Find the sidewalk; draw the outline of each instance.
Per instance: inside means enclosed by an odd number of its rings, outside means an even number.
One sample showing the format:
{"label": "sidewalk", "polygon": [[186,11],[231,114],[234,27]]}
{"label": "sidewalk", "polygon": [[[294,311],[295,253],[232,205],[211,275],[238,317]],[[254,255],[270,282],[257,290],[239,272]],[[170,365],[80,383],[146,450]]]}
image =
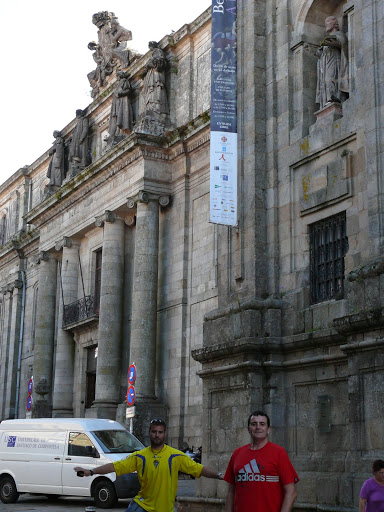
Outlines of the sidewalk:
{"label": "sidewalk", "polygon": [[[84,512],[85,507],[90,506],[94,506],[93,498],[63,497],[59,498],[54,502],[49,502],[45,496],[34,496],[27,494],[22,494],[15,504],[10,504],[6,505],[0,502],[0,512],[62,512],[71,511]],[[178,491],[177,496],[195,496],[195,480],[187,479],[185,480],[179,480]],[[112,509],[107,509],[116,512],[125,512],[131,500],[127,499],[120,499],[117,506]],[[97,512],[102,512],[103,509],[96,508]]]}

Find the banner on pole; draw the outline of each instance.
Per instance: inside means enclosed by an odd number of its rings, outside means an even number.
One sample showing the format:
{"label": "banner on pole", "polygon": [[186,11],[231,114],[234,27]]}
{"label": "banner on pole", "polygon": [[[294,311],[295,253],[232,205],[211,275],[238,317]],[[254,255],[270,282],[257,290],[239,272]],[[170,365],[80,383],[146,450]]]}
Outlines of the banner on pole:
{"label": "banner on pole", "polygon": [[210,221],[214,223],[237,226],[238,222],[237,217],[237,93],[236,89],[237,73],[237,60],[236,47],[237,43],[236,30],[236,0],[212,0],[212,43],[211,66],[211,131],[210,154]]}

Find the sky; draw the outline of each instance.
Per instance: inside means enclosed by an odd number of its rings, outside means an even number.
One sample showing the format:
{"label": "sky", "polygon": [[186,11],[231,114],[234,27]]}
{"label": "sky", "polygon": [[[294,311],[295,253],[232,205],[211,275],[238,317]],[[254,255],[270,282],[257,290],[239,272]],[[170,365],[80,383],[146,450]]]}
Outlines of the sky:
{"label": "sky", "polygon": [[0,185],[24,165],[30,165],[48,149],[54,141],[52,133],[65,127],[75,116],[76,109],[83,109],[92,101],[87,74],[95,68],[92,53],[87,47],[88,42],[97,40],[97,27],[92,24],[92,14],[101,11],[114,12],[122,26],[132,31],[132,39],[129,43],[130,47],[143,54],[147,51],[148,41],[157,40],[191,22],[210,6],[210,0],[134,0],[67,0],[60,2],[49,0],[13,0],[2,5],[3,24],[0,33],[0,41],[2,57],[2,68],[0,84],[1,109],[0,136],[1,159],[0,164]]}

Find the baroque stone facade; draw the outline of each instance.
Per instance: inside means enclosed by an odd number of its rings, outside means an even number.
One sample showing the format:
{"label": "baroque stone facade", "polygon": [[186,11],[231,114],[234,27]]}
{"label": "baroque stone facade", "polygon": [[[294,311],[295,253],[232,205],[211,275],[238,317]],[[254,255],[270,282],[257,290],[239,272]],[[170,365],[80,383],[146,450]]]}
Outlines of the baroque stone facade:
{"label": "baroque stone facade", "polygon": [[[0,188],[0,328],[0,418],[26,416],[27,380],[34,376],[32,415],[112,417],[124,422],[128,363],[135,362],[138,370],[135,430],[142,438],[149,416],[164,415],[169,422],[169,444],[203,446],[203,463],[223,471],[234,448],[247,442],[246,418],[253,409],[263,408],[271,415],[273,440],[286,448],[299,475],[297,510],[355,511],[358,493],[374,459],[384,457],[382,441],[384,418],[382,382],[384,359],[383,324],[384,229],[383,216],[383,102],[380,91],[384,73],[383,9],[381,1],[305,0],[245,0],[237,5],[239,168],[239,226],[234,228],[209,224],[209,122],[210,10],[158,44],[169,64],[164,72],[170,122],[151,125],[143,85],[152,53],[130,60],[108,61],[108,69],[94,71],[94,100],[84,112],[89,122],[90,164],[47,196],[49,150],[29,167],[21,169]],[[108,124],[119,72],[129,81],[133,128],[108,141]],[[222,510],[226,483],[202,479],[196,498],[178,500],[182,510]],[[70,139],[77,119],[59,132],[66,142]],[[316,103],[318,87],[335,92]],[[324,56],[330,43],[336,63],[331,66]],[[348,76],[341,72],[341,51],[348,60]],[[125,52],[128,36],[114,48]],[[326,32],[325,19],[338,20]],[[114,21],[107,12],[95,19]]]}

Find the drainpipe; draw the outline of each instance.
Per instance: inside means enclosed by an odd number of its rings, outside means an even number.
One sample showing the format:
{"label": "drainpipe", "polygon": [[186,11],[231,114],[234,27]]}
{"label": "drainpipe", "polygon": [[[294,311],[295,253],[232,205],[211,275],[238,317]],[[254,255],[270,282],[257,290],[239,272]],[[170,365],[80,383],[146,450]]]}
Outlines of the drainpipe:
{"label": "drainpipe", "polygon": [[22,281],[22,294],[21,317],[20,321],[19,342],[18,355],[17,372],[16,393],[15,414],[15,418],[18,418],[19,399],[20,387],[21,365],[22,348],[23,340],[24,320],[25,306],[26,284],[25,272],[27,259],[24,259],[24,269],[21,273]]}

